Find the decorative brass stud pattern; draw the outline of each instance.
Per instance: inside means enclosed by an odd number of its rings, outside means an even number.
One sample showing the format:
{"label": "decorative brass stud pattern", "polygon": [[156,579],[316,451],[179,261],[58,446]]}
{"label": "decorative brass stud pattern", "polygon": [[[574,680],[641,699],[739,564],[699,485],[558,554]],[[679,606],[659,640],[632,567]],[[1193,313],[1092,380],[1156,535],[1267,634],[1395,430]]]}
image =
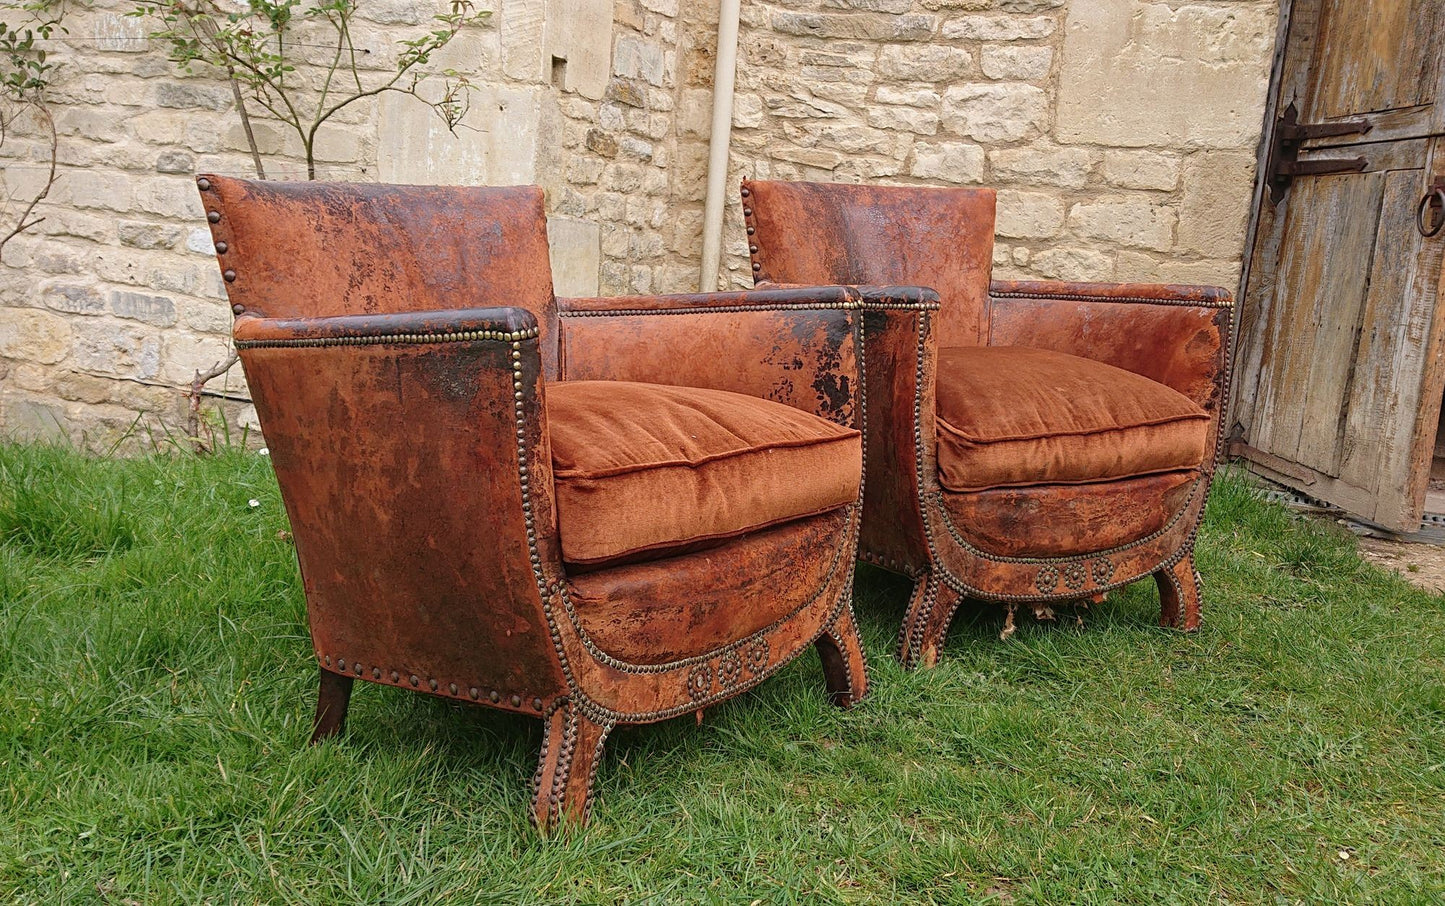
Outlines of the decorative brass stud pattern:
{"label": "decorative brass stud pattern", "polygon": [[1107,557],[1099,557],[1092,562],[1091,569],[1092,577],[1096,585],[1105,585],[1112,578],[1115,568],[1113,562]]}
{"label": "decorative brass stud pattern", "polygon": [[723,689],[732,689],[743,677],[743,662],[736,649],[728,651],[722,655],[718,662],[717,671],[718,682]]}
{"label": "decorative brass stud pattern", "polygon": [[1041,567],[1036,576],[1035,585],[1040,591],[1046,594],[1051,594],[1057,586],[1060,580],[1060,573],[1058,568],[1050,564]]}
{"label": "decorative brass stud pattern", "polygon": [[768,664],[769,656],[769,645],[766,638],[757,638],[747,647],[745,656],[747,669],[754,674],[762,673]]}
{"label": "decorative brass stud pattern", "polygon": [[1076,561],[1064,565],[1062,572],[1063,580],[1066,587],[1073,591],[1081,590],[1087,582],[1087,571],[1084,564]]}
{"label": "decorative brass stud pattern", "polygon": [[689,672],[687,679],[687,685],[689,693],[694,700],[700,700],[706,698],[712,690],[713,672],[709,664],[704,663],[693,667]]}

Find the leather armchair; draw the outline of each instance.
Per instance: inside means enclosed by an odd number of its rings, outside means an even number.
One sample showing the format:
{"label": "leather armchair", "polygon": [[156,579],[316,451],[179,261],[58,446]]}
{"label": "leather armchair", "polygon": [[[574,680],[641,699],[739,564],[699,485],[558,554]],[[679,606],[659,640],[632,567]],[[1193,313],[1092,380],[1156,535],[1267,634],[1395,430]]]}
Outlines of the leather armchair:
{"label": "leather armchair", "polygon": [[1153,574],[1161,594],[1161,623],[1193,631],[1201,622],[1201,589],[1192,549],[1219,450],[1228,379],[1232,298],[1226,290],[1210,287],[990,280],[995,194],[987,190],[744,181],[742,195],[754,276],[759,286],[866,282],[918,284],[939,291],[940,310],[868,313],[864,328],[869,422],[861,558],[915,580],[898,644],[905,665],[932,664],[956,608],[963,597],[1046,608],[1052,601],[1102,598],[1107,591]]}
{"label": "leather armchair", "polygon": [[860,515],[861,437],[859,318],[865,307],[937,307],[931,292],[843,287],[613,300],[556,300],[552,292],[541,190],[252,182],[207,175],[197,179],[235,316],[234,335],[292,525],[320,678],[313,742],[340,731],[355,678],[531,715],[546,721],[531,811],[540,828],[585,819],[599,755],[611,729],[695,712],[750,688],[816,642],[833,702],[851,706],[867,693],[866,667],[851,613],[851,577]]}

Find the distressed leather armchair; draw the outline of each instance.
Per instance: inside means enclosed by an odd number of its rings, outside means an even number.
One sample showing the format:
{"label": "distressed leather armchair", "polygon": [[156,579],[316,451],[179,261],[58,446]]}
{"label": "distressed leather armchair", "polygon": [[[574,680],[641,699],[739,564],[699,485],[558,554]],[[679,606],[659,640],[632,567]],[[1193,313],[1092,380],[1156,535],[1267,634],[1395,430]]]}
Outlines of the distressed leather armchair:
{"label": "distressed leather armchair", "polygon": [[750,688],[816,641],[832,701],[847,706],[864,697],[868,678],[851,611],[851,581],[860,513],[861,447],[857,336],[861,308],[894,304],[937,307],[930,293],[842,287],[604,300],[554,299],[542,196],[537,188],[463,188],[252,182],[207,175],[197,179],[235,316],[233,331],[293,530],[320,679],[313,742],[340,731],[355,678],[531,715],[546,721],[532,807],[539,827],[585,818],[599,754],[611,729],[695,712]]}
{"label": "distressed leather armchair", "polygon": [[1043,607],[1054,601],[1092,598],[1152,573],[1160,590],[1162,624],[1193,630],[1201,623],[1201,592],[1192,549],[1218,453],[1229,378],[1231,294],[1213,287],[990,281],[995,201],[992,190],[865,186],[747,181],[741,191],[754,275],[760,286],[864,281],[932,286],[942,297],[938,312],[870,312],[864,331],[869,411],[862,558],[916,582],[899,639],[900,658],[909,666],[933,663],[958,602],[965,597]]}

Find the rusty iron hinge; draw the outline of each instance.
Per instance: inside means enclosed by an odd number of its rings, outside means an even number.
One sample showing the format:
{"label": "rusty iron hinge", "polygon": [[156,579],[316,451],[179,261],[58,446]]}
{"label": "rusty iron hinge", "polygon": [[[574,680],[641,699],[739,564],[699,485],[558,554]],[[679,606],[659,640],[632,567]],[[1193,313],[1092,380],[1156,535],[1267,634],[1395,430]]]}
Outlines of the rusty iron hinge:
{"label": "rusty iron hinge", "polygon": [[1293,179],[1299,176],[1320,175],[1362,171],[1367,163],[1364,157],[1299,160],[1301,146],[1305,141],[1318,138],[1369,133],[1374,125],[1365,119],[1355,119],[1329,123],[1299,124],[1296,103],[1290,102],[1276,122],[1269,156],[1268,179],[1273,203],[1277,205],[1284,197]]}

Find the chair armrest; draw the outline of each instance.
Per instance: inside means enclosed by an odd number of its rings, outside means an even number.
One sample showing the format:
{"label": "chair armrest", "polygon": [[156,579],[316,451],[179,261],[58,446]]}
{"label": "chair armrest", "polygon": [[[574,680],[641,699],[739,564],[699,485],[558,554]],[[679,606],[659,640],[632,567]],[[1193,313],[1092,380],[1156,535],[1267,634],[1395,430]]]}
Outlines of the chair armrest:
{"label": "chair armrest", "polygon": [[[238,318],[233,332],[293,529],[317,654],[333,670],[331,657],[392,683],[440,682],[430,690],[465,699],[494,689],[525,693],[524,712],[538,699],[566,693],[566,685],[543,605],[544,590],[563,578],[556,524],[537,321],[524,309],[480,309],[297,319]],[[490,652],[479,664],[477,650]]]}
{"label": "chair armrest", "polygon": [[1226,381],[1233,305],[1231,294],[1220,288],[1137,284],[1091,284],[1035,282],[994,282],[991,293],[989,346],[1014,345],[1050,349],[1101,361],[1150,378],[1178,390],[1207,411],[1216,412],[1221,405],[1222,379]]}
{"label": "chair armrest", "polygon": [[1147,284],[1021,280],[1017,281],[995,280],[990,285],[990,295],[995,298],[1037,298],[1057,300],[1092,301],[1109,301],[1127,303],[1193,305],[1203,307],[1233,307],[1233,296],[1228,290],[1215,286],[1166,284]]}
{"label": "chair armrest", "polygon": [[855,336],[861,312],[875,309],[922,310],[937,308],[937,297],[931,291],[914,287],[858,287],[826,286],[723,293],[559,300],[562,373],[565,380],[625,380],[726,390],[778,401],[856,428],[858,424],[859,359]]}
{"label": "chair armrest", "polygon": [[[1044,348],[1093,359],[1148,377],[1183,393],[1211,416],[1210,450],[1215,450],[1227,404],[1230,377],[1233,300],[1229,292],[1218,287],[1173,285],[1074,283],[1039,281],[995,281],[991,288],[989,345]],[[1212,453],[1205,464],[1212,467]]]}

